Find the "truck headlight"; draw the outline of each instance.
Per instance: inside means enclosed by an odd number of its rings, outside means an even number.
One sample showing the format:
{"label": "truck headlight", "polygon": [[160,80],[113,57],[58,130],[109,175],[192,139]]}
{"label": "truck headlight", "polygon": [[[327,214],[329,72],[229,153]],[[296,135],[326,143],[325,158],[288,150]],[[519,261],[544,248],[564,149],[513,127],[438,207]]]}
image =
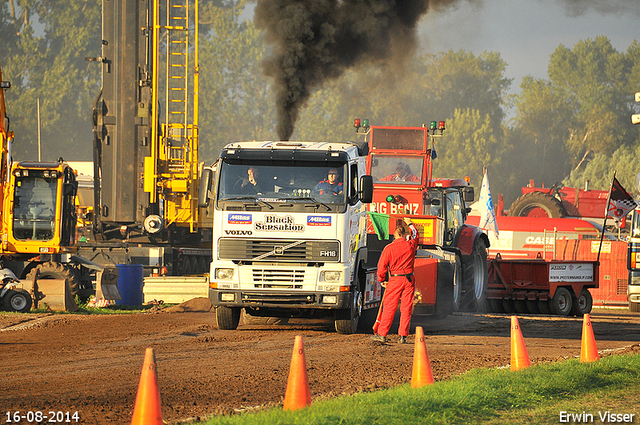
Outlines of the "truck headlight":
{"label": "truck headlight", "polygon": [[338,283],[342,281],[342,271],[323,271],[321,275],[323,278],[324,282],[331,283]]}
{"label": "truck headlight", "polygon": [[234,274],[234,270],[230,268],[217,268],[215,271],[215,275],[216,279],[225,280],[229,280],[233,279]]}

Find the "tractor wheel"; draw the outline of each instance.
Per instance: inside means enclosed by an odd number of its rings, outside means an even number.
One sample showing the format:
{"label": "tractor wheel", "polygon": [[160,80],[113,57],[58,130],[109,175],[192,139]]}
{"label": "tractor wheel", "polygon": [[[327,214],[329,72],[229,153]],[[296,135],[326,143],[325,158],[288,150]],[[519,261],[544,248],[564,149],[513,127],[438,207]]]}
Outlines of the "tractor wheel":
{"label": "tractor wheel", "polygon": [[568,316],[572,309],[573,302],[571,293],[568,289],[563,287],[558,287],[551,301],[550,305],[552,312],[558,315],[563,316]]}
{"label": "tractor wheel", "polygon": [[482,240],[477,239],[474,244],[472,254],[463,260],[462,269],[463,284],[462,309],[482,313],[488,311],[488,302],[487,298],[488,282],[488,269],[487,250],[486,246]]}
{"label": "tractor wheel", "polygon": [[582,316],[591,312],[593,301],[591,294],[586,288],[583,288],[577,298],[572,298],[572,309],[571,313],[576,316]]}
{"label": "tractor wheel", "polygon": [[30,311],[32,304],[32,299],[30,294],[26,290],[22,289],[13,289],[8,291],[5,295],[3,299],[3,304],[4,310],[9,311],[23,313]]}
{"label": "tractor wheel", "polygon": [[219,330],[234,330],[238,327],[240,319],[241,313],[241,307],[233,307],[217,306],[216,309],[216,317]]}
{"label": "tractor wheel", "polygon": [[560,201],[556,198],[548,194],[541,192],[531,192],[523,195],[516,199],[511,205],[508,212],[508,216],[521,217],[537,217],[560,218],[565,216],[566,212]]}
{"label": "tractor wheel", "polygon": [[61,263],[51,262],[46,262],[38,265],[29,272],[26,279],[30,281],[33,281],[35,274],[38,273],[37,278],[38,280],[43,279],[63,279],[67,281],[72,297],[78,296],[79,288],[79,280],[73,268]]}

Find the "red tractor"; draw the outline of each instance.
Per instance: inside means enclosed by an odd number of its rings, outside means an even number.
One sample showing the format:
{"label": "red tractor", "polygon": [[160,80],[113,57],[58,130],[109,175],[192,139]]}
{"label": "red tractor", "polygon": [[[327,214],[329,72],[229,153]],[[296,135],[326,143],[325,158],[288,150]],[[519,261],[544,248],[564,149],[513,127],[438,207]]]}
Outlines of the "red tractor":
{"label": "red tractor", "polygon": [[[416,313],[434,313],[439,316],[444,316],[453,310],[486,311],[488,307],[487,295],[488,278],[487,250],[489,243],[487,235],[478,227],[465,224],[469,209],[466,203],[474,200],[474,190],[465,179],[432,178],[433,159],[436,155],[433,141],[442,136],[445,129],[445,121],[431,122],[430,126],[410,127],[369,126],[368,120],[355,119],[354,123],[357,133],[364,136],[368,146],[367,173],[373,177],[374,189],[373,202],[369,204],[371,211],[390,215],[389,230],[392,235],[398,218],[410,215],[420,231],[419,249],[416,258]],[[380,239],[369,222],[367,246],[369,250],[370,264],[377,259],[382,249],[390,240]]]}

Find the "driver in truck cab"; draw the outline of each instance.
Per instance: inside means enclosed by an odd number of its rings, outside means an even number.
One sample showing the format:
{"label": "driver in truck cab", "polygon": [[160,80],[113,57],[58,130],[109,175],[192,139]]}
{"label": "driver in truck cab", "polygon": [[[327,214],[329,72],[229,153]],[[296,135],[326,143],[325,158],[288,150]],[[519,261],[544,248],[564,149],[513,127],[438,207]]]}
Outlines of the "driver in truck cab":
{"label": "driver in truck cab", "polygon": [[235,185],[234,189],[242,193],[257,194],[266,192],[265,188],[266,186],[260,178],[260,172],[258,168],[251,166],[247,171],[247,178],[240,179]]}
{"label": "driver in truck cab", "polygon": [[333,194],[338,195],[343,193],[343,183],[339,181],[339,171],[335,168],[331,168],[328,172],[327,179],[319,182],[315,187],[313,193],[322,195],[325,194]]}

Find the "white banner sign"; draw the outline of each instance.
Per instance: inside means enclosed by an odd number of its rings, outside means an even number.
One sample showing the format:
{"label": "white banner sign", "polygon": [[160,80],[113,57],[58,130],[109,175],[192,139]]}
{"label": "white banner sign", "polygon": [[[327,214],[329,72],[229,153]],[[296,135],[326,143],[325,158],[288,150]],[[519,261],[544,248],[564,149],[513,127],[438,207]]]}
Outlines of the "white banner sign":
{"label": "white banner sign", "polygon": [[552,263],[549,268],[549,282],[590,282],[594,280],[594,269],[592,263]]}

